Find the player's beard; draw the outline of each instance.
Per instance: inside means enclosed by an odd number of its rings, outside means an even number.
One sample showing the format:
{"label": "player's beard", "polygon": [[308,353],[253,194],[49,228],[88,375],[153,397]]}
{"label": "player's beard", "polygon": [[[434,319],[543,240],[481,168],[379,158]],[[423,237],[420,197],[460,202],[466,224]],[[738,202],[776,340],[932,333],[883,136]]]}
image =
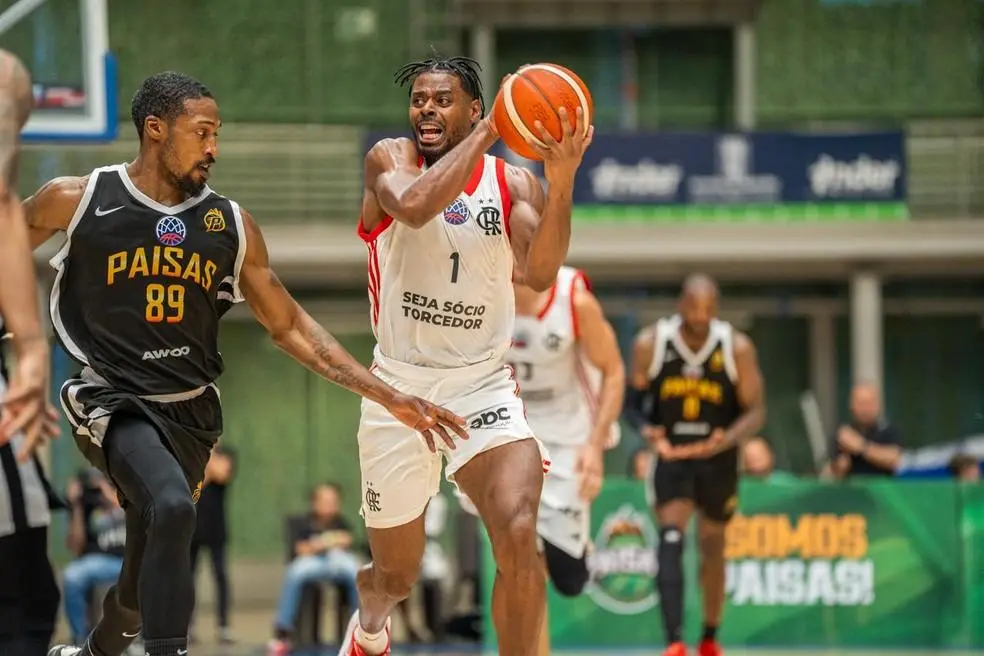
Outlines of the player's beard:
{"label": "player's beard", "polygon": [[192,169],[183,175],[175,172],[176,167],[173,163],[177,161],[176,154],[169,140],[165,142],[164,161],[164,169],[168,178],[168,182],[180,191],[187,197],[194,197],[200,195],[206,184],[206,180],[203,178],[196,180],[194,176],[198,168],[198,163]]}

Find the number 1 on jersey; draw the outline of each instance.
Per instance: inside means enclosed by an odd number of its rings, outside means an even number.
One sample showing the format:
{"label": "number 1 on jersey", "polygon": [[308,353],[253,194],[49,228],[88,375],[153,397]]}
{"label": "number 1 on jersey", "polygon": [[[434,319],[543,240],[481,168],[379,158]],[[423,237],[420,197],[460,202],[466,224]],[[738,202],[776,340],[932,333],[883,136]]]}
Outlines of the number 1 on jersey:
{"label": "number 1 on jersey", "polygon": [[449,256],[452,261],[451,283],[457,283],[459,271],[460,256],[459,252],[455,251]]}
{"label": "number 1 on jersey", "polygon": [[157,323],[165,321],[169,323],[178,323],[182,321],[184,312],[184,301],[185,289],[182,284],[165,285],[157,283],[147,284],[146,293],[146,299],[147,303],[145,317],[148,322]]}

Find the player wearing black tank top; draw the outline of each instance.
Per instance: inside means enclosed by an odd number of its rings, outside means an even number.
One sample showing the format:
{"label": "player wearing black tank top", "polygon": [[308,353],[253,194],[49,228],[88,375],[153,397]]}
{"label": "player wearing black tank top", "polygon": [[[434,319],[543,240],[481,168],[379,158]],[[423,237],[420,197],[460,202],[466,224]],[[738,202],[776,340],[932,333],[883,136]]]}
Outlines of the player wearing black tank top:
{"label": "player wearing black tank top", "polygon": [[194,597],[190,553],[205,465],[223,426],[215,380],[224,370],[217,342],[219,320],[232,304],[244,299],[280,348],[321,376],[380,404],[432,444],[437,437],[453,448],[452,433],[465,437],[462,418],[425,401],[396,392],[362,367],[292,299],[271,269],[263,236],[248,211],[208,187],[207,180],[218,153],[219,110],[209,90],[197,80],[170,71],[147,78],[134,96],[131,112],[140,142],[139,156],[129,164],[99,168],[83,178],[56,178],[23,203],[34,248],[57,232],[66,232],[67,240],[51,263],[58,272],[51,296],[52,323],[63,346],[84,367],[80,376],[64,383],[61,399],[79,447],[88,460],[108,474],[125,500],[128,539],[120,579],[105,598],[103,618],[81,647],[56,646],[50,656],[118,656],[142,632],[147,656],[184,656]]}
{"label": "player wearing black tank top", "polygon": [[656,579],[668,647],[663,656],[685,656],[688,652],[683,642],[683,579],[682,560],[684,537],[695,509],[699,514],[699,536],[705,629],[698,650],[698,656],[721,656],[716,636],[725,597],[725,529],[737,507],[738,447],[761,428],[765,419],[764,385],[752,341],[744,334],[733,330],[732,325],[717,319],[718,289],[712,278],[696,274],[685,281],[680,298],[678,314],[642,331],[635,342],[630,385],[626,395],[626,416],[653,446],[658,457],[651,483],[660,535],[657,551],[658,573]]}

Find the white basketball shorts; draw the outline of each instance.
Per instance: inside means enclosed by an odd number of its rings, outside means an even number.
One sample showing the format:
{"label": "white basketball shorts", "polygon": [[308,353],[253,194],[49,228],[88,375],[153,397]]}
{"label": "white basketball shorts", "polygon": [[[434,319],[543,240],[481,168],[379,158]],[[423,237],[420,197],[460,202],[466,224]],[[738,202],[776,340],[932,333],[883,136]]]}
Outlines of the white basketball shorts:
{"label": "white basketball shorts", "polygon": [[[367,527],[383,529],[407,524],[423,513],[430,498],[438,492],[442,459],[447,461],[445,472],[448,480],[453,482],[454,474],[478,454],[515,441],[535,438],[525,418],[524,406],[517,393],[518,389],[511,369],[499,362],[491,362],[454,369],[434,369],[397,362],[382,355],[377,347],[371,370],[377,377],[403,393],[420,397],[444,407],[466,419],[467,441],[455,437],[456,449],[450,450],[438,439],[439,453],[431,453],[420,435],[394,418],[380,404],[364,399],[358,436],[362,481],[362,514]],[[539,445],[544,464],[549,464],[545,449]]]}

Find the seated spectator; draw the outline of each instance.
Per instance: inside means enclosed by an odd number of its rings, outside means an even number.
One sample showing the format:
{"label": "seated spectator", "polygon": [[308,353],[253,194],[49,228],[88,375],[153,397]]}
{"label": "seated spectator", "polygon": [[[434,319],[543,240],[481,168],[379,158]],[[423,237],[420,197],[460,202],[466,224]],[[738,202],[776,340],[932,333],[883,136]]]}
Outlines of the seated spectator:
{"label": "seated spectator", "polygon": [[312,493],[308,526],[295,544],[294,550],[297,555],[288,566],[275,619],[274,638],[267,649],[270,656],[282,656],[289,653],[289,638],[292,632],[304,586],[311,582],[330,582],[344,585],[348,592],[348,601],[351,607],[357,607],[356,575],[360,567],[359,561],[351,550],[353,539],[350,525],[340,514],[340,487],[327,483],[316,486]]}
{"label": "seated spectator", "polygon": [[900,463],[902,452],[902,437],[898,429],[881,416],[881,404],[878,388],[870,383],[857,383],[851,391],[851,419],[849,423],[840,427],[832,439],[831,460],[826,469],[827,473],[838,479],[859,475],[874,476],[893,476]]}
{"label": "seated spectator", "polygon": [[775,471],[774,466],[774,455],[768,442],[763,437],[753,437],[746,442],[742,448],[742,467],[744,476],[757,479],[766,482],[781,482],[797,479],[794,475],[784,471]]}
{"label": "seated spectator", "polygon": [[67,547],[77,557],[66,566],[63,576],[65,611],[75,644],[82,644],[90,632],[88,611],[91,594],[96,586],[115,583],[120,575],[126,536],[125,514],[121,507],[115,490],[103,474],[94,468],[81,471],[77,479],[70,480],[67,490],[67,498],[70,505],[71,516],[67,536]]}
{"label": "seated spectator", "polygon": [[953,457],[949,463],[948,468],[952,475],[957,481],[967,483],[978,483],[981,478],[981,466],[977,459],[967,454],[958,454]]}

